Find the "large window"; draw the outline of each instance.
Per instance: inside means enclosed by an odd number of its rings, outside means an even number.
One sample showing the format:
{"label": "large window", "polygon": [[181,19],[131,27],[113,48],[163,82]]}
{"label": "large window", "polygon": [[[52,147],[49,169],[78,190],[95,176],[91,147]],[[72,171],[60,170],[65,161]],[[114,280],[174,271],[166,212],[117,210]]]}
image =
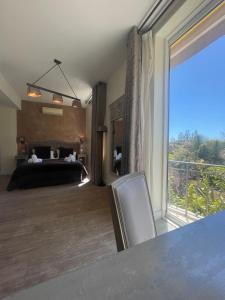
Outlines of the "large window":
{"label": "large window", "polygon": [[219,211],[225,209],[225,86],[225,28],[223,19],[225,14],[224,3],[223,3],[182,36],[171,46],[170,71],[169,123],[168,175],[168,203],[167,212],[185,222],[191,222],[200,218]]}

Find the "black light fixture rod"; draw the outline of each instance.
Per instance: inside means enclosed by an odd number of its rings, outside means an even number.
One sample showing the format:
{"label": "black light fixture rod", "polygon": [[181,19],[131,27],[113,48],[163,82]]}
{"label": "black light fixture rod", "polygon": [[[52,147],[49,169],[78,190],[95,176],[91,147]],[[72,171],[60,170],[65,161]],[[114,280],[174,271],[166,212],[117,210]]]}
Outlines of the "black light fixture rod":
{"label": "black light fixture rod", "polygon": [[49,69],[41,76],[34,82],[32,83],[35,84],[39,81],[52,70],[58,65],[56,64]]}
{"label": "black light fixture rod", "polygon": [[63,63],[62,62],[56,59],[54,59],[55,64],[59,65]]}
{"label": "black light fixture rod", "polygon": [[56,59],[54,59],[54,63],[56,64],[49,69],[41,76],[35,81],[31,84],[35,84],[40,80],[52,70],[58,65],[59,66],[62,62]]}
{"label": "black light fixture rod", "polygon": [[77,97],[77,96],[69,81],[62,69],[58,64],[58,66],[62,74],[68,85],[72,91],[75,97]]}
{"label": "black light fixture rod", "polygon": [[55,94],[59,95],[63,97],[69,98],[75,100],[81,101],[81,100],[75,97],[70,96],[56,91],[49,89],[39,86],[38,86],[34,84],[27,83],[27,86],[31,87],[44,91]]}

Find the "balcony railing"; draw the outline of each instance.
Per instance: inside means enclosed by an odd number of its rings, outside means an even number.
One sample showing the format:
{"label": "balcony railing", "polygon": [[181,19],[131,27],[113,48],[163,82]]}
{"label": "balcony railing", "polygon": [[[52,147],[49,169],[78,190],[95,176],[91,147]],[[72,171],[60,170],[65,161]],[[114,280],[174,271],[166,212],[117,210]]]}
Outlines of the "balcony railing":
{"label": "balcony railing", "polygon": [[174,214],[185,222],[189,222],[217,212],[225,209],[225,165],[220,165],[190,162],[169,160],[168,165],[168,212]]}

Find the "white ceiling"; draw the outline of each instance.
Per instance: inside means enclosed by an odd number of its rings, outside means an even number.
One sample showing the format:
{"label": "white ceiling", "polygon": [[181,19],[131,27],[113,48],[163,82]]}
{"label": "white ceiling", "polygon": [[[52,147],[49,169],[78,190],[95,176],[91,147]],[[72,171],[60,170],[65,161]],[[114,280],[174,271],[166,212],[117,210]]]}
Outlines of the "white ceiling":
{"label": "white ceiling", "polygon": [[[3,75],[16,90],[23,99],[32,99],[26,97],[26,82],[33,82],[49,68],[53,65],[53,59],[57,58],[63,62],[62,67],[69,79],[78,97],[85,101],[91,93],[91,88],[97,81],[106,81],[112,73],[124,59],[126,50],[126,37],[132,25],[138,25],[152,5],[153,0],[18,0],[0,0],[0,71]],[[60,73],[55,70],[38,83],[42,86],[72,95]],[[50,101],[52,96],[45,93],[42,98],[43,101]],[[71,100],[67,100],[67,104],[71,104]]]}

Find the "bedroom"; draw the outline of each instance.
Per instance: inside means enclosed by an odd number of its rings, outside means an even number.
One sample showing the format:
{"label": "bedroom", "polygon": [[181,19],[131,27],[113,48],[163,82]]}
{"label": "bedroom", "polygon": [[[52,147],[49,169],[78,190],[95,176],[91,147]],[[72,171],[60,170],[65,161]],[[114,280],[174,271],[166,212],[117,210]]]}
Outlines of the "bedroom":
{"label": "bedroom", "polygon": [[[28,101],[23,100],[21,104],[21,110],[17,110],[17,154],[16,158],[18,175],[13,174],[15,181],[10,183],[7,189],[11,190],[14,188],[25,188],[46,185],[51,185],[51,179],[53,184],[71,182],[71,180],[76,180],[65,173],[65,167],[69,168],[68,163],[82,160],[82,164],[87,166],[87,159],[86,134],[85,129],[86,125],[85,116],[85,109],[78,107],[61,106],[52,104],[47,104]],[[41,164],[37,169],[46,167],[42,174],[36,178],[34,172],[37,167],[32,164],[36,162]],[[55,181],[49,168],[53,167],[55,172],[57,172],[56,163],[58,163],[58,167],[64,168],[64,170],[58,170],[60,178],[57,179],[56,173],[54,175]],[[77,181],[83,175],[83,179],[88,175],[83,165],[83,173],[79,175],[79,164],[77,164]],[[26,173],[24,169],[20,172],[19,167],[27,160],[27,168],[32,169]],[[30,186],[27,179],[22,183],[22,175],[30,177]],[[30,176],[34,176],[33,180]]]}
{"label": "bedroom", "polygon": [[[225,0],[105,0],[27,1],[2,0],[0,6],[0,33],[1,39],[0,62],[0,299],[92,299],[154,299],[155,290],[163,299],[172,293],[171,299],[182,299],[183,291],[193,293],[195,289],[185,286],[187,275],[195,285],[196,274],[215,272],[222,266],[218,262],[210,263],[214,254],[222,256],[225,242],[220,239],[224,218],[219,218],[216,222],[206,223],[211,220],[208,198],[225,194],[217,185],[208,193],[201,189],[207,178],[193,170],[193,166],[210,167],[211,161],[198,161],[184,162],[172,157],[175,168],[171,166],[171,156],[186,150],[194,157],[187,140],[169,140],[171,99],[169,93],[173,69],[178,65],[182,74],[182,64],[201,52],[224,34]],[[199,59],[200,66],[196,72],[196,80],[192,82],[193,90],[200,91],[199,77],[210,77],[208,63],[204,76],[198,76],[202,65],[209,61]],[[179,116],[179,126],[184,121],[181,97],[178,95],[175,102],[179,107],[179,113],[174,113],[173,120]],[[113,189],[125,183],[124,205],[116,203],[119,194]],[[175,92],[191,78],[190,72],[187,77],[177,76],[178,80],[174,86]],[[219,212],[224,206],[223,202],[212,199],[213,212]],[[186,92],[196,102],[196,94],[186,84]],[[136,176],[141,180],[127,188],[128,181]],[[208,224],[211,228],[207,233],[201,228],[201,224]],[[200,283],[197,289],[205,286],[204,278],[200,276]],[[219,247],[213,241],[208,249],[208,239],[217,240]],[[187,112],[194,119],[187,99]],[[135,241],[129,245],[128,231]],[[198,101],[208,111],[203,98]],[[176,287],[179,280],[183,280],[181,289]],[[202,201],[196,210],[196,198]],[[218,54],[222,53],[222,46],[217,46]],[[128,214],[123,215],[118,213],[121,208]],[[208,88],[214,96],[213,88],[209,84]],[[198,149],[205,145],[199,140]],[[224,56],[214,55],[224,61]],[[115,223],[115,207],[118,219]],[[187,120],[188,126],[195,122]],[[208,92],[209,102],[214,107]],[[209,288],[199,291],[207,293]],[[184,175],[183,164],[187,167]]]}
{"label": "bedroom", "polygon": [[[110,195],[107,187],[96,186],[80,181],[80,177],[72,175],[66,183],[62,184],[62,169],[55,178],[55,172],[50,172],[54,177],[54,185],[42,187],[51,183],[48,174],[42,172],[41,179],[31,168],[36,168],[41,164],[27,163],[36,147],[47,147],[48,154],[36,153],[38,159],[50,159],[49,149],[57,159],[59,148],[69,148],[79,156],[88,172],[88,179],[91,173],[91,157],[92,105],[90,99],[92,88],[100,88],[102,82],[107,83],[107,94],[105,90],[106,111],[105,122],[110,131],[104,133],[104,143],[107,150],[101,176],[105,183],[109,182],[108,176],[114,179],[118,176],[111,171],[110,104],[125,94],[126,46],[125,42],[127,33],[133,25],[139,22],[151,5],[145,0],[138,9],[134,2],[126,22],[120,8],[112,2],[97,1],[104,7],[105,14],[100,13],[98,6],[68,0],[68,6],[61,2],[54,10],[55,18],[51,19],[53,1],[32,2],[24,0],[19,4],[9,0],[1,2],[0,32],[4,40],[0,58],[0,215],[1,222],[0,299],[17,291],[47,280],[105,257],[116,254],[116,244],[108,199]],[[42,90],[42,97],[36,98],[27,96],[27,82],[34,82],[53,66],[55,58],[62,61],[61,67],[81,102],[81,107],[72,107],[72,98],[63,97],[63,104],[53,104],[53,94]],[[59,69],[53,69],[37,83],[44,88],[75,97]],[[14,171],[18,167],[20,172],[16,176],[16,183],[7,192],[7,187]],[[84,33],[80,30],[86,18],[96,26],[87,26]],[[111,24],[118,13],[120,21],[112,28]],[[32,170],[24,174],[24,166]],[[18,20],[20,14],[19,22],[12,23],[10,19]],[[115,12],[110,16],[111,7]],[[51,159],[55,165],[56,159]],[[98,15],[99,22],[95,22]],[[103,26],[98,27],[103,21]]]}

